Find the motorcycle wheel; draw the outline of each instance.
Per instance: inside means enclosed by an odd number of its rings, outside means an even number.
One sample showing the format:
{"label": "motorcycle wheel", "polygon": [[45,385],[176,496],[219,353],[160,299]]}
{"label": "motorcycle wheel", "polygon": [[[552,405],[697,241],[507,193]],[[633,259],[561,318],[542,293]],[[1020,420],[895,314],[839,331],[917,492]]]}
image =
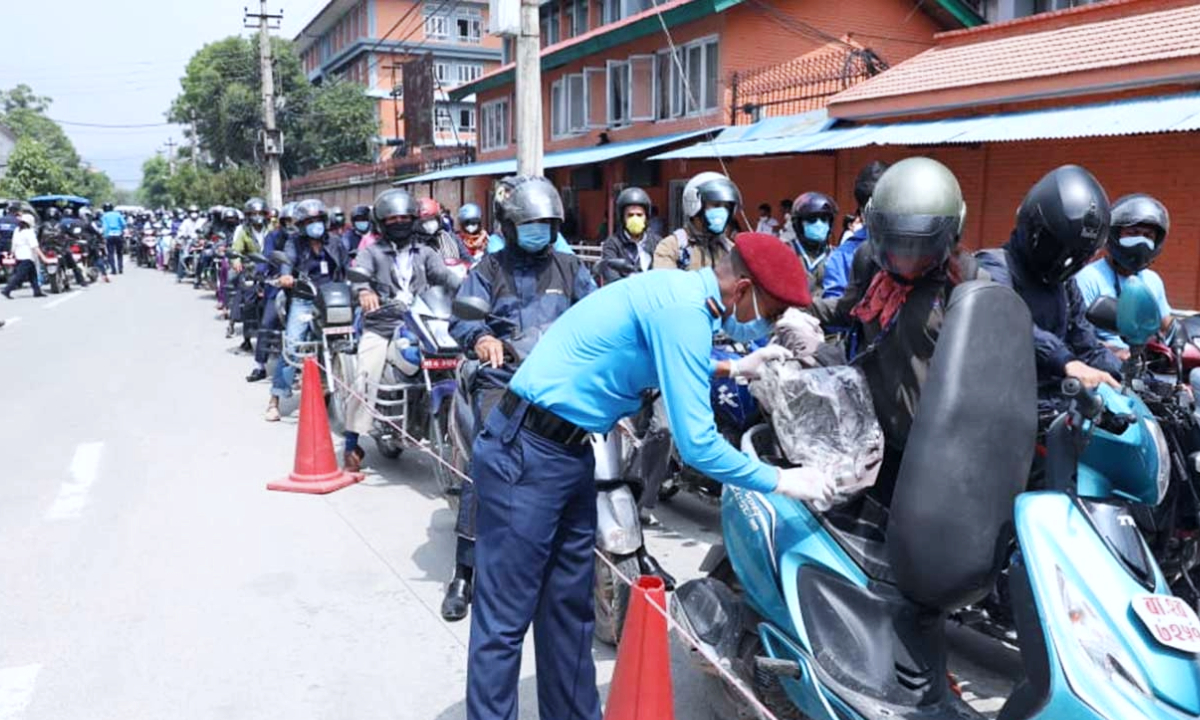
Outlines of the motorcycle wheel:
{"label": "motorcycle wheel", "polygon": [[376,447],[379,453],[386,458],[394,460],[400,456],[404,449],[402,445],[393,439],[389,438],[375,438]]}
{"label": "motorcycle wheel", "polygon": [[52,294],[58,294],[62,292],[62,287],[59,276],[56,272],[55,274],[49,277],[50,290]]}
{"label": "motorcycle wheel", "polygon": [[445,497],[451,497],[456,477],[447,467],[445,463],[452,462],[451,445],[448,439],[443,433],[442,429],[445,424],[446,412],[439,412],[430,418],[430,445],[431,449],[441,461],[434,460],[434,474],[440,490]]}
{"label": "motorcycle wheel", "polygon": [[[629,604],[630,588],[612,570],[607,563],[597,557],[595,563],[594,603],[595,609],[594,635],[599,640],[610,645],[618,645],[623,629]],[[642,572],[636,555],[608,557],[627,578],[636,579]]]}

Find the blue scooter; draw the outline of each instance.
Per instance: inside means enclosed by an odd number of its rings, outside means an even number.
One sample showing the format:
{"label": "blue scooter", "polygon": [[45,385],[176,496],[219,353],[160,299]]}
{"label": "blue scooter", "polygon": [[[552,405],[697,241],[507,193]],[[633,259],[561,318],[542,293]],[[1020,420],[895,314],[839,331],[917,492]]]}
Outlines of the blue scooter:
{"label": "blue scooter", "polygon": [[[1172,596],[1128,509],[1131,504],[1157,504],[1169,478],[1161,432],[1140,400],[1104,388],[1097,394],[1064,382],[1072,406],[1048,432],[1044,490],[1026,491],[1036,435],[1035,369],[1030,316],[1024,304],[1009,288],[971,281],[957,288],[951,299],[888,507],[863,499],[822,514],[786,497],[726,487],[722,499],[724,546],[716,546],[703,566],[711,574],[677,589],[674,615],[747,680],[770,710],[779,717],[821,720],[958,720],[982,717],[953,690],[947,674],[946,616],[985,597],[1006,565],[1024,675],[999,713],[1000,720],[1200,717],[1200,622],[1189,605]],[[1143,286],[1127,280],[1120,299],[1120,330],[1131,345],[1143,344],[1159,326],[1157,305]],[[785,465],[769,425],[747,432],[742,448],[770,462]]]}

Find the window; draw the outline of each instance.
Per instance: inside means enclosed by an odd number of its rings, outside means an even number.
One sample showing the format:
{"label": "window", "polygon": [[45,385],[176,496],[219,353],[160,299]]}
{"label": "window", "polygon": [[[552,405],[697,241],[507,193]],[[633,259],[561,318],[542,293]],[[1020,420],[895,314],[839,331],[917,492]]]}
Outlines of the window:
{"label": "window", "polygon": [[439,85],[444,85],[449,82],[451,74],[450,65],[444,62],[433,62],[433,74]]}
{"label": "window", "polygon": [[568,37],[574,37],[585,33],[589,30],[588,23],[588,4],[587,0],[570,0],[567,6],[568,32]]}
{"label": "window", "polygon": [[560,16],[558,3],[554,0],[539,8],[541,46],[544,47],[558,43],[561,39],[560,30]]}
{"label": "window", "polygon": [[481,42],[482,26],[482,19],[478,17],[460,17],[456,18],[456,37],[459,42],[463,42],[477,44]]}
{"label": "window", "polygon": [[621,0],[596,0],[597,17],[600,25],[612,23],[620,19]]}
{"label": "window", "polygon": [[508,97],[481,104],[481,117],[483,135],[480,141],[481,148],[485,151],[502,149],[508,147],[510,135],[509,101]]}
{"label": "window", "polygon": [[568,130],[573,133],[584,132],[588,129],[586,85],[584,74],[567,75],[567,114]]}
{"label": "window", "polygon": [[629,86],[630,82],[628,62],[609,60],[607,64],[608,107],[607,126],[614,127],[629,124],[630,115],[629,106]]}
{"label": "window", "polygon": [[437,132],[446,133],[450,133],[454,132],[454,128],[452,118],[449,110],[442,106],[435,107],[435,128]]}
{"label": "window", "polygon": [[482,76],[483,72],[483,68],[482,64],[469,63],[457,64],[456,70],[457,74],[457,81],[461,84],[471,82]]}
{"label": "window", "polygon": [[551,137],[555,138],[567,135],[567,125],[566,84],[564,78],[551,83],[550,101],[551,115]]}
{"label": "window", "polygon": [[[657,97],[655,117],[661,120],[687,115],[703,114],[718,107],[719,79],[719,48],[717,39],[710,38],[676,48],[676,56],[672,58],[670,50],[660,51],[657,55],[657,66],[655,73],[657,87],[655,93]],[[640,120],[642,108],[639,103],[637,114]],[[639,73],[638,83],[642,82],[643,74]]]}
{"label": "window", "polygon": [[475,110],[471,108],[460,108],[457,113],[458,117],[458,129],[462,131],[475,131]]}
{"label": "window", "polygon": [[429,15],[425,17],[425,34],[427,38],[444,39],[449,37],[449,18],[443,15]]}

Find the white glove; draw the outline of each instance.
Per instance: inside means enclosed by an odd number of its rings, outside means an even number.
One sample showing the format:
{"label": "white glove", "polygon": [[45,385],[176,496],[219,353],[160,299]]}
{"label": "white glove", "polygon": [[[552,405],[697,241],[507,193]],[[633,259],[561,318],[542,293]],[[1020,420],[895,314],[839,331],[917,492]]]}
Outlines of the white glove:
{"label": "white glove", "polygon": [[792,357],[792,352],[783,346],[771,344],[757,350],[742,358],[730,361],[730,376],[736,378],[757,379],[765,362],[788,359]]}
{"label": "white glove", "polygon": [[837,490],[837,481],[824,470],[812,467],[795,468],[779,469],[779,477],[775,492],[794,499],[813,503],[822,511],[829,508]]}
{"label": "white glove", "polygon": [[780,343],[791,350],[797,358],[802,360],[813,356],[824,340],[824,335],[819,321],[814,317],[795,308],[788,308],[775,324],[775,329]]}

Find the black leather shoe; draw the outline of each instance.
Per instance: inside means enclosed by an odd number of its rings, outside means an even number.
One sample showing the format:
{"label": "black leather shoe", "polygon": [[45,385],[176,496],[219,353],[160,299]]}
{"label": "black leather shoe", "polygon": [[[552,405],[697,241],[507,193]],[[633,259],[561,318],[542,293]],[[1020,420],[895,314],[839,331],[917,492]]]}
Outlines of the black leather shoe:
{"label": "black leather shoe", "polygon": [[267,376],[265,369],[260,368],[256,368],[246,377],[246,381],[251,383],[260,381],[266,378]]}
{"label": "black leather shoe", "polygon": [[648,575],[656,576],[662,579],[666,590],[671,591],[675,589],[676,582],[675,578],[664,569],[653,556],[643,550],[639,557],[639,561],[643,574]]}
{"label": "black leather shoe", "polygon": [[240,351],[248,353],[253,352],[253,347],[249,339],[243,341],[239,347]]}
{"label": "black leather shoe", "polygon": [[470,581],[465,579],[456,577],[449,582],[441,608],[442,617],[447,621],[453,622],[462,620],[467,616],[472,595],[472,585]]}

